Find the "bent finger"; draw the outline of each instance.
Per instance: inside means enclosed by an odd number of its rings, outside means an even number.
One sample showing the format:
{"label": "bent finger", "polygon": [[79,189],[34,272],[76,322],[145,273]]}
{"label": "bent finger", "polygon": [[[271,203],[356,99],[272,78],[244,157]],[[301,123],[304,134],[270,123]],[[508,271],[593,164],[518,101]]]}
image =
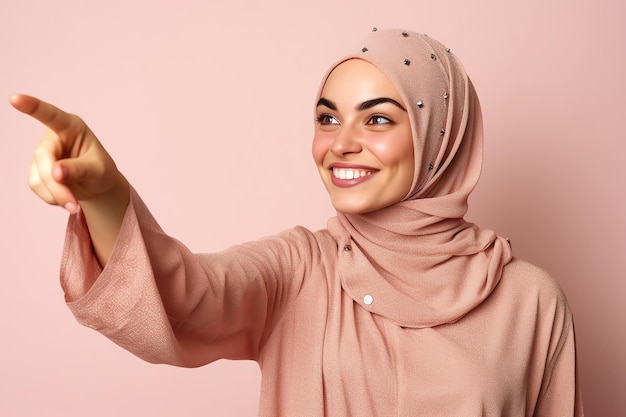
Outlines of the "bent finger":
{"label": "bent finger", "polygon": [[31,189],[43,200],[51,204],[55,204],[64,207],[71,213],[75,213],[77,206],[76,198],[70,189],[69,185],[63,183],[66,175],[63,171],[63,168],[50,153],[44,152],[42,148],[38,148],[35,154],[29,177],[29,184]]}
{"label": "bent finger", "polygon": [[29,172],[28,183],[30,188],[40,199],[49,204],[53,205],[57,203],[54,197],[51,193],[47,188],[41,179],[37,166],[33,163],[30,168]]}

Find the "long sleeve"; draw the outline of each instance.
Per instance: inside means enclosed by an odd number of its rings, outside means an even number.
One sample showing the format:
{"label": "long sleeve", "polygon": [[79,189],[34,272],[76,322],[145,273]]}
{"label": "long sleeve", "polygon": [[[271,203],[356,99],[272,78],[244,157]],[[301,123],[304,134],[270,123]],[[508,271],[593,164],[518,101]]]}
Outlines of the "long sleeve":
{"label": "long sleeve", "polygon": [[579,417],[584,416],[582,398],[577,369],[577,359],[573,318],[566,299],[560,291],[554,311],[554,318],[552,324],[552,335],[548,349],[548,358],[545,369],[540,393],[533,417],[543,417],[558,416]]}
{"label": "long sleeve", "polygon": [[102,270],[93,254],[86,225],[81,215],[73,216],[69,221],[61,269],[61,281],[69,307],[79,322],[100,332],[124,348],[147,361],[185,366],[199,366],[220,358],[241,359],[256,359],[284,307],[295,297],[310,265],[311,249],[315,243],[311,233],[302,228],[294,228],[276,236],[234,247],[220,253],[199,255],[193,254],[183,245],[163,232],[136,193],[131,189],[131,198],[114,251],[108,264]]}
{"label": "long sleeve", "polygon": [[[98,331],[146,361],[185,366],[200,366],[220,358],[258,360],[262,373],[259,415],[372,415],[581,417],[583,413],[577,375],[572,315],[563,292],[547,273],[517,258],[507,264],[497,287],[485,301],[456,322],[427,328],[406,328],[364,308],[343,289],[343,277],[336,269],[337,257],[352,255],[327,230],[313,233],[302,228],[293,228],[280,234],[211,254],[193,254],[178,241],[165,235],[134,191],[112,256],[103,270],[92,253],[88,231],[81,215],[71,217],[68,227],[61,277],[69,307],[81,323]],[[374,298],[374,302],[386,302],[383,296]]]}

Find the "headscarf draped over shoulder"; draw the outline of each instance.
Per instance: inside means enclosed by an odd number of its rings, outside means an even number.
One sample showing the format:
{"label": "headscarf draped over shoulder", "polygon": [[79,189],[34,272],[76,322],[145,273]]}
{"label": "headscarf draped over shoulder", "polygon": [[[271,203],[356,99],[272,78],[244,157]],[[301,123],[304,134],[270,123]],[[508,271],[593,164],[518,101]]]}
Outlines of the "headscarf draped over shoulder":
{"label": "headscarf draped over shoulder", "polygon": [[482,117],[479,102],[473,86],[460,62],[448,48],[426,35],[406,30],[393,29],[389,30],[373,30],[355,49],[332,65],[322,81],[316,100],[320,97],[326,79],[339,64],[350,59],[362,59],[371,63],[384,73],[397,90],[407,107],[413,136],[415,169],[411,190],[401,202],[374,212],[362,214],[339,213],[329,220],[328,228],[338,241],[338,269],[344,290],[365,309],[385,317],[404,327],[430,327],[458,320],[486,299],[499,282],[503,266],[511,260],[511,249],[507,240],[496,236],[493,231],[482,229],[464,220],[467,209],[467,201],[479,178],[482,164],[483,142]]}

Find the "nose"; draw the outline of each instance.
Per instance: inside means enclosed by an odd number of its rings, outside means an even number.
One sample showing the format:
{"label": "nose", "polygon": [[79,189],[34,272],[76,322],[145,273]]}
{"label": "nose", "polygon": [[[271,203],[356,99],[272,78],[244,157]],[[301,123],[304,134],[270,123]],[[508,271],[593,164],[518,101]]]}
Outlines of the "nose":
{"label": "nose", "polygon": [[337,133],[331,145],[330,150],[334,155],[339,156],[344,156],[348,154],[354,153],[358,153],[362,150],[362,146],[359,140],[357,132],[356,132],[348,126],[344,125]]}

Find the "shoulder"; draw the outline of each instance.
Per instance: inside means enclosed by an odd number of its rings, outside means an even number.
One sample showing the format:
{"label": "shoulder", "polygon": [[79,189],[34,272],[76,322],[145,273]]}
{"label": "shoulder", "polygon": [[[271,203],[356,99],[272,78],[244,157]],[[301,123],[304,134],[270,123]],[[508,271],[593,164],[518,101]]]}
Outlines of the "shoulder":
{"label": "shoulder", "polygon": [[313,241],[326,242],[335,241],[334,237],[330,233],[327,229],[321,229],[316,231],[312,231],[304,226],[296,226],[283,230],[275,236],[278,237],[296,242],[305,240],[306,241]]}
{"label": "shoulder", "polygon": [[285,230],[284,230],[273,236],[267,236],[259,239],[259,242],[267,243],[274,242],[280,242],[289,246],[298,247],[307,247],[313,250],[326,250],[329,248],[336,248],[337,244],[335,239],[327,229],[323,229],[315,231],[311,231],[311,230],[302,226],[296,226]]}
{"label": "shoulder", "polygon": [[301,226],[297,226],[284,230],[274,235],[268,236],[230,248],[238,251],[244,249],[251,250],[283,257],[286,256],[293,259],[302,261],[307,260],[316,261],[330,253],[336,253],[337,243],[333,236],[325,229],[313,231]]}
{"label": "shoulder", "polygon": [[565,296],[561,288],[555,279],[544,269],[531,263],[514,257],[511,261],[504,266],[502,274],[501,283],[505,286],[509,287],[513,290],[521,291],[525,293],[539,296],[542,295],[548,298],[553,298],[565,301]]}
{"label": "shoulder", "polygon": [[543,319],[553,323],[557,322],[564,326],[570,324],[572,314],[565,294],[555,279],[545,270],[529,262],[514,258],[504,267],[498,289],[509,299],[511,303],[527,311],[532,310]]}

